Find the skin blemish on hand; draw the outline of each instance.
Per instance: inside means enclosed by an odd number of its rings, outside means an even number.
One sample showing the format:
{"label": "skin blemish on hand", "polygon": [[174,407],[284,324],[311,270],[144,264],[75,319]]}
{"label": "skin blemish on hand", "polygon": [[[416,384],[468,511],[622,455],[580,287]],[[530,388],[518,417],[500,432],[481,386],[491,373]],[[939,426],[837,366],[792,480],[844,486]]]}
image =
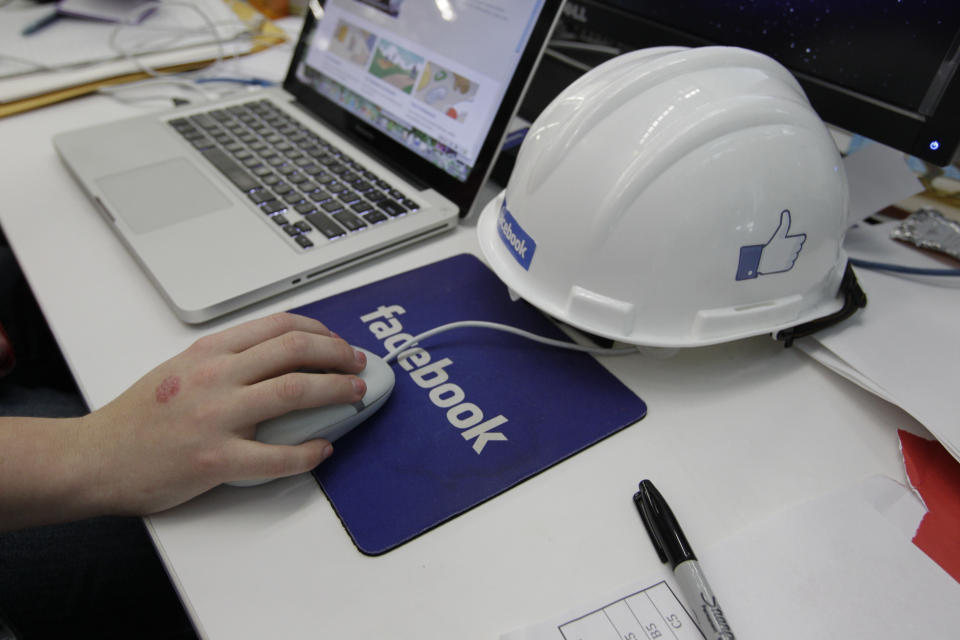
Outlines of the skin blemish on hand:
{"label": "skin blemish on hand", "polygon": [[167,402],[175,396],[179,392],[180,386],[180,380],[178,376],[169,376],[164,379],[156,389],[155,396],[157,402],[162,404]]}

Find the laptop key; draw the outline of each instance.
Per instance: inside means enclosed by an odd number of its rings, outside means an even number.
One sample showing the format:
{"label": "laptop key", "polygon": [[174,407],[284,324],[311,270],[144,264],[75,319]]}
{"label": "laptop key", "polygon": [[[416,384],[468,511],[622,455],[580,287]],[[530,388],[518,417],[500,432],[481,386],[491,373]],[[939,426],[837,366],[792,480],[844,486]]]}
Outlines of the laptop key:
{"label": "laptop key", "polygon": [[249,199],[255,204],[260,205],[274,198],[274,195],[269,190],[262,188],[258,188],[251,191],[247,194]]}
{"label": "laptop key", "polygon": [[321,207],[327,212],[332,214],[341,211],[344,207],[339,201],[331,199],[321,204]]}
{"label": "laptop key", "polygon": [[394,217],[405,214],[407,210],[397,202],[389,199],[385,199],[378,203],[378,206],[391,216]]}
{"label": "laptop key", "polygon": [[276,199],[266,201],[260,205],[260,208],[265,214],[270,215],[284,211],[287,209],[285,204]]}
{"label": "laptop key", "polygon": [[192,140],[191,143],[195,148],[202,151],[208,149],[215,148],[216,144],[208,138],[204,137],[199,139]]}
{"label": "laptop key", "polygon": [[361,198],[358,194],[352,191],[347,190],[339,194],[339,199],[345,204],[349,205],[358,202]]}
{"label": "laptop key", "polygon": [[299,192],[295,190],[292,190],[282,197],[283,201],[291,205],[295,205],[306,201],[305,197]]}
{"label": "laptop key", "polygon": [[304,216],[307,221],[329,239],[337,238],[346,235],[346,231],[326,215],[320,212]]}
{"label": "laptop key", "polygon": [[334,219],[345,227],[351,232],[359,230],[368,226],[368,224],[348,210],[343,210],[331,215]]}
{"label": "laptop key", "polygon": [[381,222],[385,221],[389,219],[387,215],[382,212],[378,210],[374,210],[362,216],[365,220],[371,224],[377,224]]}
{"label": "laptop key", "polygon": [[357,213],[362,214],[374,209],[374,205],[366,201],[361,200],[351,205],[351,209]]}
{"label": "laptop key", "polygon": [[299,245],[305,249],[309,248],[314,246],[314,243],[306,236],[301,234],[296,236],[295,240]]}
{"label": "laptop key", "polygon": [[223,151],[217,148],[212,148],[199,151],[200,153],[233,183],[238,188],[242,191],[248,192],[262,185],[252,177],[237,163],[228,155]]}

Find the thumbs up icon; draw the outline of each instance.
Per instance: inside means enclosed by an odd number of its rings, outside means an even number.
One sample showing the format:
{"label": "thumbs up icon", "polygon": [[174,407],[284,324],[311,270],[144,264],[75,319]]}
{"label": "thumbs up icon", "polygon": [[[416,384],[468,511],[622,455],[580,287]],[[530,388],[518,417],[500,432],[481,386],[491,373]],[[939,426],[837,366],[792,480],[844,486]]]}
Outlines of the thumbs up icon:
{"label": "thumbs up icon", "polygon": [[740,248],[740,256],[736,280],[742,280],[755,278],[759,275],[765,275],[789,271],[795,263],[806,239],[806,234],[798,234],[790,235],[791,215],[789,210],[782,210],[779,225],[767,244],[744,246]]}

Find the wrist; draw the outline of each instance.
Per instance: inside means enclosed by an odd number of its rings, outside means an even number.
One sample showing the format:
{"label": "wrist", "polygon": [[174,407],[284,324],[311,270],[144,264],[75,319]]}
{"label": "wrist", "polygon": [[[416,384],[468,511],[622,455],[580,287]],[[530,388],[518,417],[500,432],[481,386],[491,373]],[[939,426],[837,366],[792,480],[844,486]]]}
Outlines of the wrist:
{"label": "wrist", "polygon": [[99,493],[99,457],[87,449],[83,436],[83,418],[7,418],[0,421],[0,529],[14,529],[79,519],[104,513]]}

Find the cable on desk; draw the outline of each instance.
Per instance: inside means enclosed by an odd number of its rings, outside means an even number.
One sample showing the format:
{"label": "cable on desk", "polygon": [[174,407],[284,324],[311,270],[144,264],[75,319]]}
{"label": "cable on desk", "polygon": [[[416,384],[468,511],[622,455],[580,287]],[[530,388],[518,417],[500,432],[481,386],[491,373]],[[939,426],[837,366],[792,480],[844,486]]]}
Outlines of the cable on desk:
{"label": "cable on desk", "polygon": [[[109,47],[150,78],[144,81],[119,85],[108,85],[100,88],[97,92],[108,95],[121,102],[130,103],[154,100],[189,102],[170,95],[140,95],[128,98],[121,96],[121,92],[136,92],[146,86],[164,84],[177,87],[199,95],[204,102],[224,97],[210,93],[197,85],[203,84],[226,83],[256,86],[272,86],[272,82],[259,78],[250,78],[223,76],[205,78],[188,75],[195,72],[163,72],[144,63],[140,56],[153,54],[171,48],[185,38],[198,34],[211,33],[217,46],[217,54],[214,64],[222,63],[226,58],[238,59],[237,51],[228,56],[225,47],[229,42],[253,35],[259,29],[260,23],[245,22],[245,28],[228,39],[221,36],[219,27],[238,24],[233,21],[216,21],[199,7],[191,3],[179,0],[155,0],[144,5],[139,5],[128,13],[115,24],[108,37]],[[141,22],[146,13],[156,10],[159,6],[182,7],[195,13],[203,22],[203,26],[178,28],[156,28]],[[28,67],[33,71],[57,72],[94,66],[104,61],[98,60],[58,65],[49,65],[16,56],[0,54],[0,58]],[[147,35],[131,45],[122,45],[118,40],[125,29],[135,27],[138,35]]]}
{"label": "cable on desk", "polygon": [[[141,53],[167,50],[183,38],[198,33],[209,33],[215,38],[217,53],[214,65],[224,61],[226,40],[219,33],[217,25],[209,15],[194,4],[177,0],[153,0],[129,12],[124,19],[118,21],[110,33],[108,43],[112,49],[137,66],[140,71],[154,77],[166,74],[143,63],[139,57]],[[127,27],[136,27],[139,35],[151,31],[149,24],[145,26],[141,23],[146,16],[161,6],[180,6],[194,12],[204,22],[204,27],[196,29],[160,30],[152,30],[156,34],[169,39],[158,48],[156,40],[147,40],[137,43],[136,48],[128,49],[120,45],[117,41],[120,33]],[[251,33],[249,29],[243,33]],[[150,48],[144,52],[145,46]]]}
{"label": "cable on desk", "polygon": [[275,82],[260,78],[250,77],[252,78],[232,77],[217,76],[215,77],[200,77],[192,81],[200,84],[209,83],[234,83],[254,86],[271,87],[276,85]]}
{"label": "cable on desk", "polygon": [[623,355],[639,353],[641,349],[636,346],[619,348],[591,347],[545,337],[512,326],[486,321],[459,321],[442,325],[414,336],[386,355],[383,360],[390,362],[400,353],[416,345],[422,341],[441,333],[460,328],[483,328],[507,332],[546,345],[598,355]]}
{"label": "cable on desk", "polygon": [[910,266],[878,262],[854,258],[849,258],[850,263],[857,267],[874,270],[890,271],[890,272],[913,275],[930,276],[946,276],[951,277],[960,276],[960,269],[910,267]]}

